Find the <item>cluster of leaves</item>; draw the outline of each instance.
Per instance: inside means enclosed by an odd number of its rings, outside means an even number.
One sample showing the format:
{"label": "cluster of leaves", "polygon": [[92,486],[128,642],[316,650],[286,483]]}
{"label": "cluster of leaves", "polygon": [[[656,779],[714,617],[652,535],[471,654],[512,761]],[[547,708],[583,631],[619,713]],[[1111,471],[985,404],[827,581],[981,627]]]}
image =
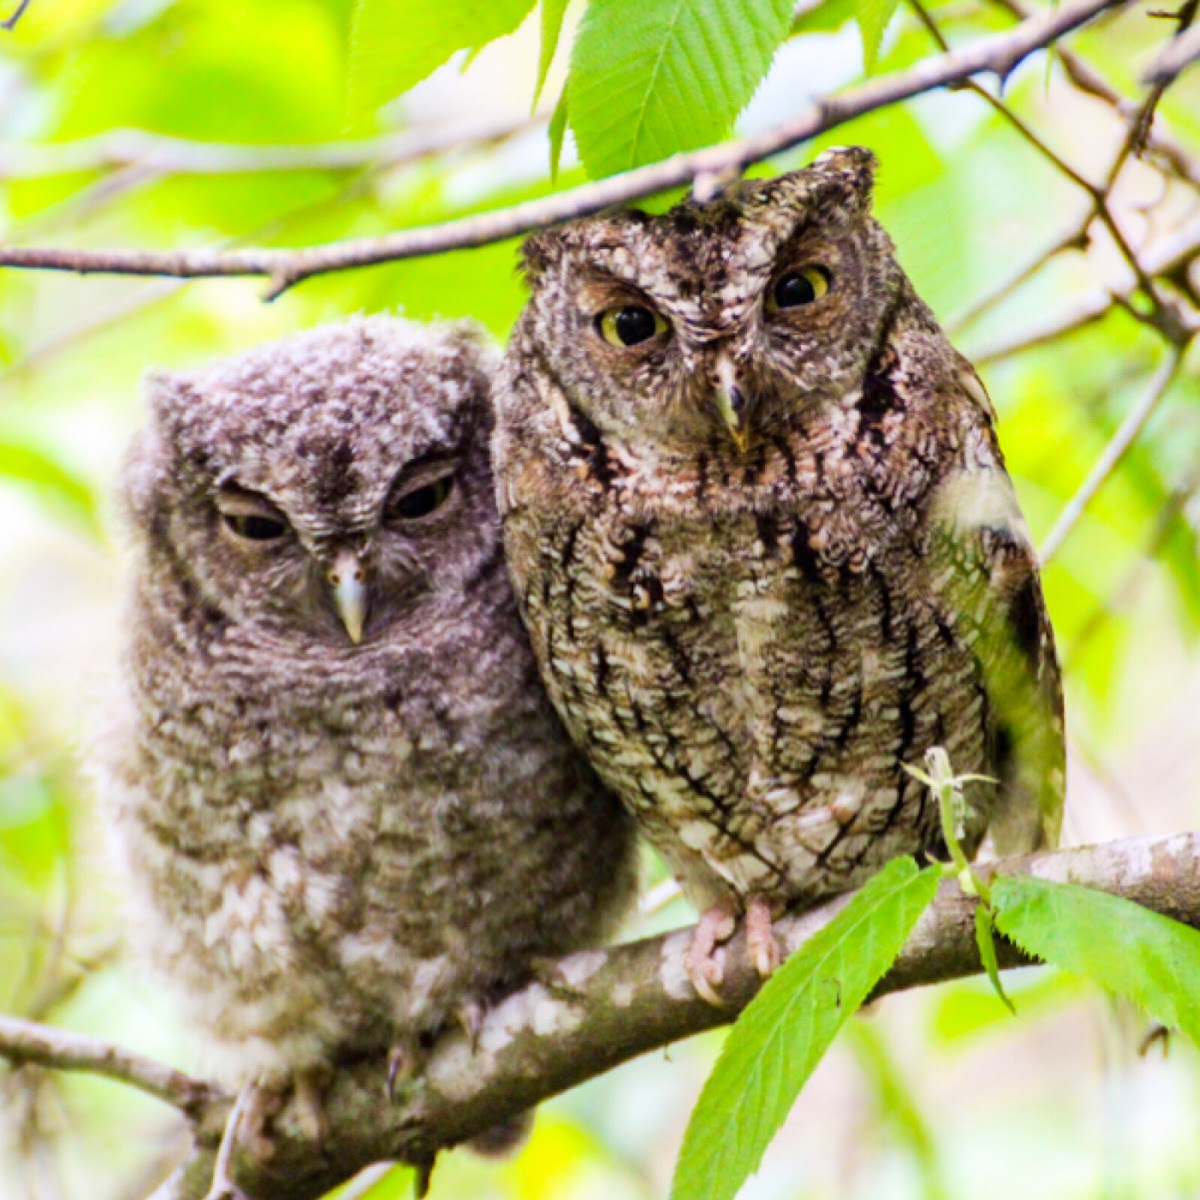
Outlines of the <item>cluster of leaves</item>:
{"label": "cluster of leaves", "polygon": [[[793,0],[594,0],[588,0],[571,45],[569,68],[552,120],[552,162],[556,168],[566,127],[570,126],[588,176],[601,178],[724,139],[766,75],[780,46],[792,35],[857,19],[868,69],[877,61],[884,32],[899,0],[869,0],[855,5],[839,0],[806,17],[795,18]],[[351,107],[360,114],[405,91],[462,50],[470,52],[515,31],[538,5],[538,0],[450,0],[433,6],[416,0],[356,0],[350,84]],[[559,47],[567,0],[540,0],[541,45],[533,101],[536,107]]]}
{"label": "cluster of leaves", "polygon": [[880,871],[769,980],[736,1022],[691,1116],[670,1200],[732,1200],[759,1162],[806,1081],[841,1030],[893,964],[944,878],[955,877],[965,893],[976,897],[976,934],[982,963],[1004,1005],[1015,1011],[999,980],[993,928],[1028,956],[1090,979],[1107,990],[1131,998],[1166,1029],[1178,1029],[1200,1046],[1200,931],[1124,899],[1087,888],[1026,876],[999,876],[987,886],[968,866],[954,834],[966,776],[951,775],[944,752],[936,747],[928,753],[929,772],[912,771],[927,783],[938,802],[952,862],[919,868],[912,858],[895,859]]}

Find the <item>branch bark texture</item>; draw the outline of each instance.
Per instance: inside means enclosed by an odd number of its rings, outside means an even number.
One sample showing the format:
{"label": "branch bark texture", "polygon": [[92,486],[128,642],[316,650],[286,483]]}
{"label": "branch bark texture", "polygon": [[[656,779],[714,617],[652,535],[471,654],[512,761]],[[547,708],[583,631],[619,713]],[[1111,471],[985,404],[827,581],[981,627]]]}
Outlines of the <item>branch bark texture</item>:
{"label": "branch bark texture", "polygon": [[757,161],[786,150],[864,114],[989,72],[1004,81],[1023,59],[1126,0],[1069,0],[1008,30],[817,102],[790,120],[760,134],[687,153],[561,193],[508,208],[437,225],[407,229],[387,236],[345,241],[301,249],[246,248],[233,250],[111,251],[0,247],[0,266],[77,272],[184,277],[265,276],[270,280],[267,298],[274,298],[306,277],[494,243],[561,221],[575,218],[675,187],[693,185],[700,191]]}
{"label": "branch bark texture", "polygon": [[[727,1008],[715,1009],[695,995],[683,965],[690,929],[661,937],[577,954],[548,965],[541,978],[503,1001],[487,1015],[473,1045],[464,1034],[450,1033],[432,1050],[423,1075],[404,1087],[390,1106],[384,1102],[384,1058],[342,1065],[326,1097],[327,1133],[320,1147],[305,1133],[302,1115],[293,1100],[273,1120],[274,1151],[268,1161],[253,1160],[243,1147],[235,1156],[236,1177],[250,1196],[273,1200],[311,1200],[372,1162],[395,1159],[427,1163],[439,1150],[479,1133],[552,1096],[650,1050],[733,1020],[759,986],[740,932],[726,949]],[[1200,926],[1200,832],[1161,838],[1135,839],[1002,861],[992,871],[1032,874],[1118,894],[1194,926]],[[166,1087],[144,1063],[127,1070],[103,1070],[111,1056],[63,1032],[6,1020],[0,1027],[0,1057],[67,1069],[97,1070],[156,1093],[191,1113],[197,1142],[189,1157],[155,1194],[154,1200],[200,1200],[208,1191],[220,1131],[231,1100],[163,1068]],[[875,995],[975,974],[981,970],[974,937],[973,901],[947,880]],[[846,903],[845,897],[775,926],[787,952],[794,952]],[[1013,946],[998,946],[1002,967],[1025,962]],[[180,1103],[192,1094],[203,1097],[196,1105]]]}

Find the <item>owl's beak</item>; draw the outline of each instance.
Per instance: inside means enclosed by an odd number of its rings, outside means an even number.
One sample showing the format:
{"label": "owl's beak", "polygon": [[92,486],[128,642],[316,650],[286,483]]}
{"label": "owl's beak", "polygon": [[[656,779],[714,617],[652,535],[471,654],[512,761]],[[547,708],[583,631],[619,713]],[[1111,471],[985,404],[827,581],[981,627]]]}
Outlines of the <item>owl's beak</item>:
{"label": "owl's beak", "polygon": [[751,405],[748,397],[738,382],[734,364],[727,358],[721,358],[717,365],[714,377],[714,394],[715,404],[722,421],[740,453],[745,453],[749,440],[748,431]]}
{"label": "owl's beak", "polygon": [[357,553],[351,549],[343,549],[338,554],[327,576],[339,616],[352,642],[357,645],[361,642],[368,609],[368,598],[365,569]]}

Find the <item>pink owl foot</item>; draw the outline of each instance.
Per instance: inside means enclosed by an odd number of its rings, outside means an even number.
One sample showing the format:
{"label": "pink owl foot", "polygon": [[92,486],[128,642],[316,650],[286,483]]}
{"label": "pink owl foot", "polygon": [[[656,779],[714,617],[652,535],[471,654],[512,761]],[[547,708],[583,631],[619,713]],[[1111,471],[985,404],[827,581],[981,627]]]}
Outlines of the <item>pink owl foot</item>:
{"label": "pink owl foot", "polygon": [[697,994],[713,1007],[725,1007],[726,1003],[719,990],[724,980],[724,956],[723,945],[733,934],[736,928],[737,913],[734,901],[728,897],[723,897],[704,912],[696,926],[686,953],[685,964],[688,976]]}
{"label": "pink owl foot", "polygon": [[[724,957],[723,944],[732,937],[737,925],[737,911],[732,899],[724,898],[705,911],[696,927],[686,958],[687,972],[695,990],[705,1001],[716,1007],[723,1007],[727,1004],[719,991],[724,980]],[[764,980],[770,977],[778,967],[781,960],[781,952],[773,930],[771,905],[763,896],[755,894],[747,900],[744,920],[747,939],[747,953],[757,973]]]}
{"label": "pink owl foot", "polygon": [[780,965],[782,955],[773,929],[771,904],[761,895],[755,894],[750,897],[747,904],[745,919],[748,954],[759,976],[764,980],[768,979]]}

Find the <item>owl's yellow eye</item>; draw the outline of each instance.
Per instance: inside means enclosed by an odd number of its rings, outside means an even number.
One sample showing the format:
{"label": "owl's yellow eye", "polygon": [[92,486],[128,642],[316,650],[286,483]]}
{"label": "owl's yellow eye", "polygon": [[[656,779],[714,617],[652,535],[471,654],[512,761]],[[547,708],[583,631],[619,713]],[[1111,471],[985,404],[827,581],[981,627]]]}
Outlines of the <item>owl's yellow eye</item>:
{"label": "owl's yellow eye", "polygon": [[828,293],[830,281],[827,272],[821,267],[809,266],[787,272],[776,281],[768,300],[768,311],[798,307],[813,303]]}
{"label": "owl's yellow eye", "polygon": [[658,313],[644,305],[626,305],[602,312],[597,319],[597,327],[604,340],[613,346],[625,348],[635,346],[663,333],[668,329],[667,321]]}

